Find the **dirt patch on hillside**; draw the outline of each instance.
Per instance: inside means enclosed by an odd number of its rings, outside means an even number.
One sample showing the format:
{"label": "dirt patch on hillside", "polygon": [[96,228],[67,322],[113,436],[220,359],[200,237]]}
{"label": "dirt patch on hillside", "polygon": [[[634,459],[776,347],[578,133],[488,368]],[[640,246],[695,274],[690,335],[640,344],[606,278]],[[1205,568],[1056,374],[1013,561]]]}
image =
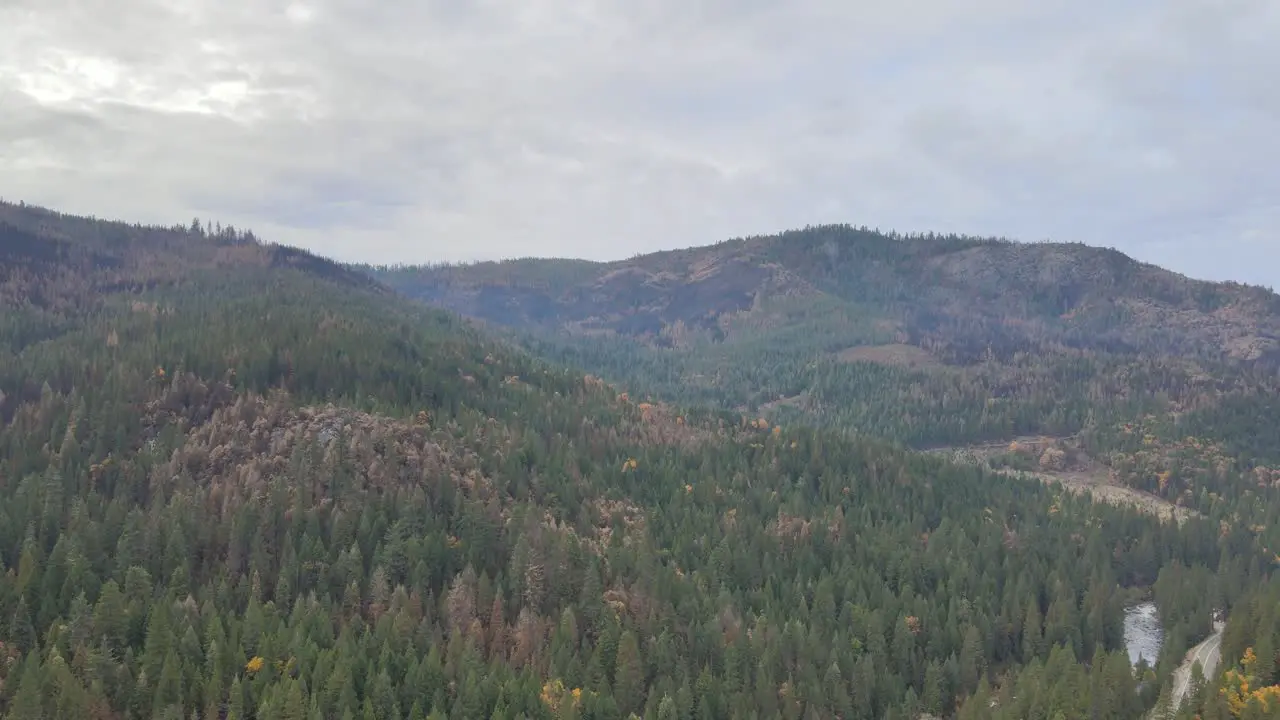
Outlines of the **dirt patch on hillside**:
{"label": "dirt patch on hillside", "polygon": [[850,347],[836,353],[837,360],[844,363],[867,362],[885,365],[923,369],[944,367],[943,363],[922,348],[907,344],[896,343],[883,345]]}
{"label": "dirt patch on hillside", "polygon": [[1036,472],[1030,474],[1048,484],[1059,482],[1067,491],[1077,494],[1090,493],[1095,500],[1115,505],[1128,505],[1146,513],[1159,517],[1163,520],[1173,519],[1180,524],[1190,517],[1198,515],[1194,510],[1176,505],[1159,497],[1130,488],[1110,483],[1108,473],[1104,467],[1096,471]]}
{"label": "dirt patch on hillside", "polygon": [[980,465],[989,470],[1012,477],[1031,477],[1047,484],[1060,483],[1065,490],[1074,494],[1090,493],[1094,500],[1115,505],[1127,505],[1145,513],[1180,523],[1190,517],[1199,515],[1196,511],[1175,504],[1157,496],[1113,482],[1109,468],[1081,452],[1071,438],[1033,437],[1020,437],[1007,443],[992,443],[974,446],[935,448],[928,452],[947,456],[954,461]]}
{"label": "dirt patch on hillside", "polygon": [[803,408],[808,401],[808,392],[803,392],[794,396],[785,396],[769,402],[764,403],[759,406],[759,412],[766,413],[784,407]]}

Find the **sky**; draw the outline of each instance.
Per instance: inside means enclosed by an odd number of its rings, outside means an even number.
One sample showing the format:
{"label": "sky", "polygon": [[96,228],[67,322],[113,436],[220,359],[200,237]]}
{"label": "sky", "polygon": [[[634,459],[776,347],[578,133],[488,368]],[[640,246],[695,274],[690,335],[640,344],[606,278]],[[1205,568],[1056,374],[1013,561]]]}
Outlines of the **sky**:
{"label": "sky", "polygon": [[821,223],[1071,241],[1110,247],[1195,277],[1280,286],[1280,42],[1280,2],[1262,0],[905,0],[894,4],[834,0],[378,0],[0,0],[0,197],[103,217],[172,224],[198,217],[254,229],[259,236],[349,261],[421,263],[535,255],[608,259]]}

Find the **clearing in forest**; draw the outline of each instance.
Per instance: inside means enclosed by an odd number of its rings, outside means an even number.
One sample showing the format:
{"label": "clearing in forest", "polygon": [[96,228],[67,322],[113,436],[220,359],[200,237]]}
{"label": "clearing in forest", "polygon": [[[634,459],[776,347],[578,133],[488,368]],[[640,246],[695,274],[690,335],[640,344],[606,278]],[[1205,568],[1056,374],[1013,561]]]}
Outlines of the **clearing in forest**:
{"label": "clearing in forest", "polygon": [[935,448],[928,452],[946,455],[955,461],[981,465],[995,472],[1012,476],[1033,477],[1047,484],[1060,483],[1064,489],[1075,494],[1090,493],[1095,500],[1115,505],[1129,505],[1143,512],[1165,519],[1173,519],[1179,523],[1198,514],[1195,510],[1177,505],[1158,496],[1113,482],[1108,467],[1074,448],[1071,438],[1021,437],[1007,443],[991,443],[973,446]]}
{"label": "clearing in forest", "polygon": [[849,347],[837,353],[837,360],[845,363],[864,362],[917,369],[943,368],[943,363],[927,351],[917,346],[899,343],[882,345]]}

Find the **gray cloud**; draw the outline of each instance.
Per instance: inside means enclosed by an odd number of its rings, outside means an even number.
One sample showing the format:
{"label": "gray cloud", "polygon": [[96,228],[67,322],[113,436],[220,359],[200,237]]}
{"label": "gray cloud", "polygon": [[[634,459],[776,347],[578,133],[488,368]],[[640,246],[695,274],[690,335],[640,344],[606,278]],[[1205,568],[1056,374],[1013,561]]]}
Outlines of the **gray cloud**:
{"label": "gray cloud", "polygon": [[1072,240],[1110,246],[1195,276],[1273,284],[1280,280],[1280,141],[1274,134],[1280,110],[1280,6],[1268,0],[1119,1],[921,0],[911,3],[703,1],[497,0],[366,3],[362,0],[9,0],[0,9],[0,194],[67,210],[165,223],[207,216],[345,259],[410,262],[536,254],[609,258],[822,222]]}

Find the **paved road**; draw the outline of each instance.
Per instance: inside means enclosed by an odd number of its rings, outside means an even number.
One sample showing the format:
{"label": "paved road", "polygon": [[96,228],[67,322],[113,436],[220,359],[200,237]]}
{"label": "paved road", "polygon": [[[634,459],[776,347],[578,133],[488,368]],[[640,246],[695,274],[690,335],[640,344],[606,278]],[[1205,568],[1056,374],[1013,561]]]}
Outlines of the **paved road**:
{"label": "paved road", "polygon": [[1175,710],[1179,707],[1190,690],[1191,672],[1193,666],[1197,661],[1201,664],[1203,675],[1211,679],[1220,659],[1220,653],[1224,624],[1220,622],[1215,622],[1213,635],[1189,651],[1183,663],[1175,671],[1173,677],[1172,704]]}

